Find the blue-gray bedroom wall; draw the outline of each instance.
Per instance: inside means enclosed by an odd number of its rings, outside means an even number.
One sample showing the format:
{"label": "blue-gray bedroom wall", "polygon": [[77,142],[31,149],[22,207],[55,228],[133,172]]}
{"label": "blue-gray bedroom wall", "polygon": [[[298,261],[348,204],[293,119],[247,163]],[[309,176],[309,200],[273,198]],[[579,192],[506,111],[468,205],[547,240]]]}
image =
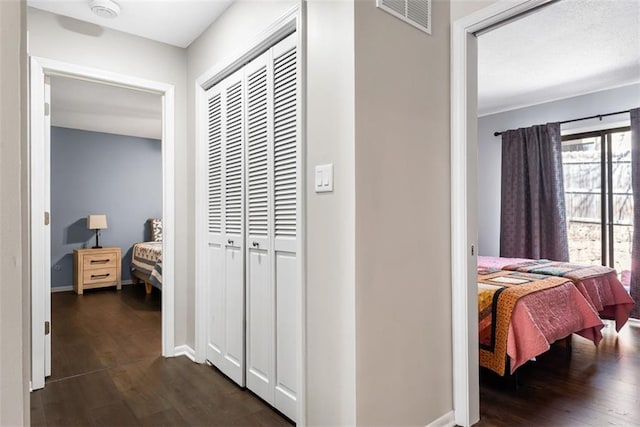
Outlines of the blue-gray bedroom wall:
{"label": "blue-gray bedroom wall", "polygon": [[73,285],[73,250],[77,248],[90,247],[95,244],[95,231],[86,229],[86,218],[88,214],[106,214],[109,227],[100,233],[100,246],[114,246],[122,248],[122,281],[130,280],[130,258],[133,244],[146,239],[146,221],[150,218],[160,218],[162,214],[162,175],[161,142],[157,140],[56,127],[51,128],[51,282],[53,288]]}

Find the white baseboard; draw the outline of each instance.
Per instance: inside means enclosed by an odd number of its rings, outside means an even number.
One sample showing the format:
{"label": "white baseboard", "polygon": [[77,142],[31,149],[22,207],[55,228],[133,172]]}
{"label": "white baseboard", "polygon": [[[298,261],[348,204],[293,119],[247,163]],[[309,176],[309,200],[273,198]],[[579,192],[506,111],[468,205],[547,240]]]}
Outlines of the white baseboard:
{"label": "white baseboard", "polygon": [[184,355],[184,356],[188,357],[191,361],[195,362],[195,351],[190,346],[186,345],[183,345],[175,347],[174,355],[175,357]]}
{"label": "white baseboard", "polygon": [[[61,286],[51,287],[51,293],[70,291],[74,290],[73,289],[73,285],[69,285],[65,286]],[[130,285],[133,283],[132,280],[124,280],[123,282],[122,280],[122,285]]]}
{"label": "white baseboard", "polygon": [[456,425],[455,422],[454,412],[453,410],[443,415],[426,426],[429,427],[452,427]]}

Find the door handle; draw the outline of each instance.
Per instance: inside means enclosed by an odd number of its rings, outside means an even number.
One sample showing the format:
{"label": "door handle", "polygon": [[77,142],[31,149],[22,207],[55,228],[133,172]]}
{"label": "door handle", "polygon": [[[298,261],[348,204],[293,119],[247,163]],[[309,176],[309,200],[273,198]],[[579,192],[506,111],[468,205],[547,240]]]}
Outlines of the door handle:
{"label": "door handle", "polygon": [[227,243],[230,245],[231,245],[235,242],[234,241],[230,239],[229,238]]}
{"label": "door handle", "polygon": [[259,243],[254,241],[253,244],[252,242],[253,247],[257,248],[259,247]]}

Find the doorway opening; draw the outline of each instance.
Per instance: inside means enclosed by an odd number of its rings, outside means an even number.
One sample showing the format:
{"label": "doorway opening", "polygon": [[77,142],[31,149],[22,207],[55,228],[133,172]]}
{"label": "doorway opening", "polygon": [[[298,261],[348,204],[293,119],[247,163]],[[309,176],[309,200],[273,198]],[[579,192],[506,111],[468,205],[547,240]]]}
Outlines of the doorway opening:
{"label": "doorway opening", "polygon": [[[480,202],[487,204],[488,199],[479,193],[477,180],[480,176],[477,161],[479,135],[477,85],[478,35],[492,28],[503,26],[509,21],[528,15],[541,6],[559,2],[537,1],[520,1],[507,4],[496,3],[454,22],[452,32],[452,248],[454,351],[454,409],[457,424],[470,425],[478,421],[480,414],[479,410],[477,337],[478,325],[476,277],[477,260],[474,255],[482,254],[482,243],[478,239],[478,232],[486,232],[487,226],[479,224],[479,214],[484,208]],[[523,126],[493,126],[491,132],[517,128]],[[499,190],[496,204],[499,212],[500,206]],[[554,122],[552,117],[540,123]],[[577,118],[583,114],[578,114],[567,119]],[[609,111],[598,111],[605,114]]]}
{"label": "doorway opening", "polygon": [[[161,154],[157,155],[161,198],[156,208],[163,221],[162,256],[162,296],[161,300],[162,314],[161,343],[163,357],[175,356],[173,325],[174,307],[174,193],[174,90],[173,86],[47,59],[31,57],[30,81],[31,85],[30,106],[31,200],[32,332],[32,369],[31,390],[45,387],[45,378],[52,373],[51,330],[57,327],[51,323],[51,305],[52,275],[66,273],[69,280],[73,256],[61,257],[52,264],[51,185],[51,83],[63,85],[72,81],[103,88],[108,86],[115,90],[141,92],[156,99],[161,117],[158,134]],[[76,292],[84,287],[77,284],[80,278],[88,288],[121,284],[121,277],[111,278],[122,274],[122,263],[128,268],[131,252],[130,248],[116,247],[116,234],[125,228],[123,215],[113,214],[109,225],[109,215],[101,212],[87,212],[62,229],[68,244],[88,247],[87,254],[77,254],[74,283]],[[96,165],[92,172],[80,173],[74,182],[73,172],[63,165],[60,172],[71,180],[78,195],[82,186],[89,186],[86,193],[91,194],[91,184],[101,166],[109,171],[110,149],[96,145],[106,153],[85,161]],[[87,219],[89,214],[96,214],[104,220],[96,233],[102,233],[102,243],[110,245],[94,249],[93,237],[85,233],[97,230],[87,230]],[[60,127],[53,130],[67,142],[77,137],[82,144],[96,135],[74,132]],[[144,240],[145,219],[138,225],[139,240]],[[100,209],[99,203],[108,197],[102,193],[93,209]],[[92,250],[107,251],[96,258],[90,256]],[[102,177],[94,186],[100,188],[106,178]],[[78,150],[87,150],[89,145],[80,145]],[[116,202],[123,202],[115,190]],[[86,267],[87,271],[80,271],[77,266]],[[112,181],[117,182],[116,176],[112,176]],[[74,203],[66,203],[66,209]]]}

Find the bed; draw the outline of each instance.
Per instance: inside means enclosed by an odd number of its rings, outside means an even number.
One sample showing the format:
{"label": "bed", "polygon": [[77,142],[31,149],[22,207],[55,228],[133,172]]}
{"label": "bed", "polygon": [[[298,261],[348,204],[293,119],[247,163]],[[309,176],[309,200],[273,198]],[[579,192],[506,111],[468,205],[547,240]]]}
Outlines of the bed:
{"label": "bed", "polygon": [[151,241],[137,243],[133,245],[131,267],[131,276],[134,285],[142,281],[145,285],[146,294],[151,294],[153,286],[162,290],[162,223],[160,219],[151,219],[148,221],[151,232]]}
{"label": "bed", "polygon": [[577,288],[590,303],[602,318],[615,320],[617,332],[626,324],[633,306],[634,302],[618,278],[615,269],[602,266],[589,266],[545,260],[535,260],[520,258],[509,258],[478,256],[478,269],[488,268],[544,274],[554,276],[564,277],[571,280]]}
{"label": "bed", "polygon": [[591,305],[569,279],[559,277],[494,269],[478,270],[478,300],[480,359],[480,365],[493,371],[499,375],[512,374],[524,363],[547,351],[553,343],[577,333],[597,345],[602,338],[601,330],[604,325]]}

